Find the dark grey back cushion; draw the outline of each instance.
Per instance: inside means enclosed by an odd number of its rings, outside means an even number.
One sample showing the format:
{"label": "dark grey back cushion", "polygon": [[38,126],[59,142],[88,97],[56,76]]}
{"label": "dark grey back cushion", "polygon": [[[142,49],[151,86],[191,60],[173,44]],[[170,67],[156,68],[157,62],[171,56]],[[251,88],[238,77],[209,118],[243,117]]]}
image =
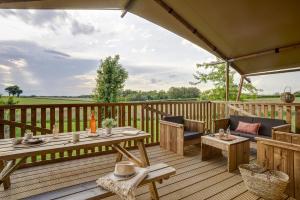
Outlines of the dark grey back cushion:
{"label": "dark grey back cushion", "polygon": [[231,115],[229,121],[230,126],[230,130],[236,130],[236,129],[238,125],[239,121],[250,123],[254,122],[253,121],[253,118],[251,117],[243,116]]}
{"label": "dark grey back cushion", "polygon": [[164,117],[163,120],[166,121],[180,124],[184,124],[184,117],[182,116],[172,116],[168,117]]}
{"label": "dark grey back cushion", "polygon": [[264,118],[254,117],[253,119],[253,123],[261,123],[261,125],[259,129],[258,135],[268,136],[271,137],[272,135],[272,127],[274,127],[286,124],[286,121],[284,120],[274,119]]}
{"label": "dark grey back cushion", "polygon": [[250,123],[261,123],[261,125],[258,132],[258,135],[266,136],[271,137],[272,135],[272,127],[274,127],[286,124],[286,121],[284,120],[274,119],[257,117],[253,117],[241,116],[232,115],[231,114],[229,124],[230,122],[230,129],[234,131],[237,128],[239,120],[240,121]]}

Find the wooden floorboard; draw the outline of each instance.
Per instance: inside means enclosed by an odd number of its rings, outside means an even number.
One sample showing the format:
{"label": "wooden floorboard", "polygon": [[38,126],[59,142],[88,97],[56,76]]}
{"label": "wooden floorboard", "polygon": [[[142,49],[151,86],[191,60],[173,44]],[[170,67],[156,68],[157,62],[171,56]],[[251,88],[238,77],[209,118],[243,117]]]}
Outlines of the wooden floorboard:
{"label": "wooden floorboard", "polygon": [[[201,161],[200,151],[199,147],[189,147],[184,157],[175,154],[162,149],[158,145],[147,149],[151,164],[164,162],[176,168],[176,174],[161,184],[157,184],[160,199],[165,200],[176,200],[183,199],[188,200],[192,199],[229,200],[257,200],[261,199],[247,191],[238,170],[232,173],[227,172],[227,162],[225,158],[214,159],[206,161]],[[24,198],[46,192],[50,192],[62,188],[69,187],[63,193],[65,199],[72,199],[73,194],[79,191],[95,191],[98,189],[93,182],[102,175],[112,171],[114,166],[115,154],[81,159],[23,169],[18,170],[12,176],[12,188],[6,191],[0,190],[0,199],[10,200]],[[145,200],[150,198],[148,187],[139,187],[136,193],[138,200]],[[116,196],[110,196],[104,200],[115,200],[120,199]],[[250,156],[251,162],[255,162],[255,154]],[[137,150],[132,151],[135,155],[139,154]]]}

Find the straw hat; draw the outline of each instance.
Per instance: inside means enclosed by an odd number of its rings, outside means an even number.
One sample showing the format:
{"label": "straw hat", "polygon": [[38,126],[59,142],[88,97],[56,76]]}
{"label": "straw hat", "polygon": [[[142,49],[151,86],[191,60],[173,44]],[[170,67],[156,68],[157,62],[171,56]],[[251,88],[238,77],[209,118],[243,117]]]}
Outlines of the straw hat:
{"label": "straw hat", "polygon": [[118,178],[119,179],[127,179],[131,178],[136,175],[136,165],[133,163],[129,161],[123,161],[116,163],[114,172],[114,176]]}

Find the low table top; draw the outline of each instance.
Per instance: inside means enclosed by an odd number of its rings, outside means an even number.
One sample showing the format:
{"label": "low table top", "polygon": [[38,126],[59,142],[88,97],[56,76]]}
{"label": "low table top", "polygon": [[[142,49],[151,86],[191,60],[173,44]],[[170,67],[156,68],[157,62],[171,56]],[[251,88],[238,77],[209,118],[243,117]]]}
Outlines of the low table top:
{"label": "low table top", "polygon": [[[142,140],[150,136],[150,134],[144,132],[134,128],[130,127],[120,127],[112,129],[112,136],[106,137],[108,136],[89,137],[85,131],[79,131],[80,135],[80,141],[75,143],[72,142],[72,132],[58,134],[60,135],[55,139],[52,134],[43,135],[39,136],[49,141],[38,145],[31,145],[23,147],[19,147],[13,144],[13,139],[0,139],[0,160],[7,160],[25,157],[26,156],[32,156],[37,155],[43,153],[49,153],[78,149],[89,147],[103,146],[107,145],[108,146],[114,144],[118,144],[125,141],[136,140]],[[136,135],[132,135],[128,136],[123,135],[122,132],[127,131],[133,131],[134,129],[140,132]]]}
{"label": "low table top", "polygon": [[[239,136],[231,135],[231,136],[236,138],[235,140],[229,141],[222,140],[220,139],[218,134],[213,134],[209,135],[201,136],[201,139],[202,143],[206,143],[206,141],[218,143],[221,143],[227,145],[237,144],[240,143],[250,140],[251,139]],[[210,136],[213,135],[215,136]]]}

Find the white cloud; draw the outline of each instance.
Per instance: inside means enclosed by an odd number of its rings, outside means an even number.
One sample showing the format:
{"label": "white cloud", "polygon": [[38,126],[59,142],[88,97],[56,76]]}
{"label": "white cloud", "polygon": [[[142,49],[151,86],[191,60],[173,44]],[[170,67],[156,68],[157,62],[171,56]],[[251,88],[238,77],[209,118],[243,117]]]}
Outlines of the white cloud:
{"label": "white cloud", "polygon": [[[94,87],[96,70],[100,60],[108,56],[119,54],[121,63],[129,72],[129,78],[126,84],[126,88],[137,89],[167,89],[172,86],[188,86],[193,77],[197,63],[208,62],[214,60],[214,56],[190,42],[168,31],[141,18],[128,13],[125,18],[120,18],[120,11],[96,10],[83,11],[43,10],[0,10],[1,37],[0,56],[0,85],[11,83],[17,83],[24,86],[24,94],[63,95],[76,95],[90,93]],[[286,85],[292,85],[294,90],[300,90],[298,79],[299,73],[287,75],[279,75],[275,78],[269,77],[262,77],[252,78],[255,85],[270,93],[281,89]],[[201,91],[212,86],[210,85],[200,85]],[[4,88],[0,86],[0,92]]]}

